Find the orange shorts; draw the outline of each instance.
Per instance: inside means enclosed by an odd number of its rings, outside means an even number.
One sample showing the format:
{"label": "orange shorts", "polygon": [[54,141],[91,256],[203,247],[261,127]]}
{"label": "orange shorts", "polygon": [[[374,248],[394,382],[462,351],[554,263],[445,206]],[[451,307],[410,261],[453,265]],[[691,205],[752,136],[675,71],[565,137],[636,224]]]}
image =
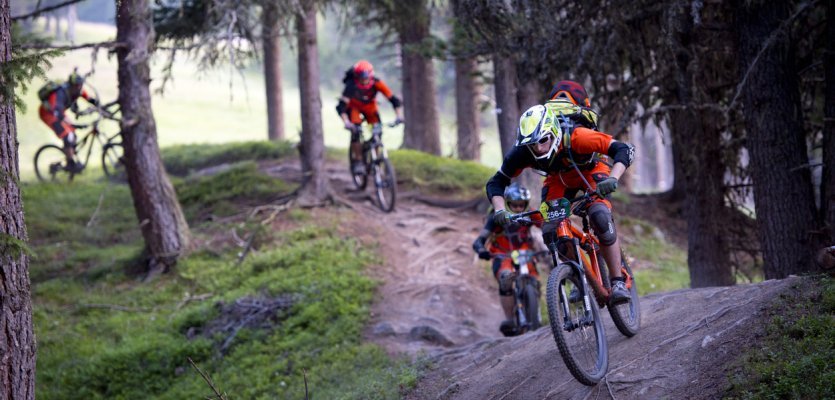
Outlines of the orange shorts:
{"label": "orange shorts", "polygon": [[363,122],[363,118],[368,123],[372,125],[380,122],[379,114],[376,102],[365,104],[351,101],[349,105],[348,114],[350,121],[354,124],[358,125]]}
{"label": "orange shorts", "polygon": [[[586,184],[576,170],[572,170],[547,176],[543,183],[543,193],[546,200],[553,200],[565,197],[567,192],[572,196],[578,191],[586,189]],[[592,189],[596,189],[598,180],[599,182],[609,176],[611,169],[605,162],[598,161],[596,166],[590,170],[580,171]],[[598,198],[595,202],[603,203],[611,210],[613,205],[607,200]]]}

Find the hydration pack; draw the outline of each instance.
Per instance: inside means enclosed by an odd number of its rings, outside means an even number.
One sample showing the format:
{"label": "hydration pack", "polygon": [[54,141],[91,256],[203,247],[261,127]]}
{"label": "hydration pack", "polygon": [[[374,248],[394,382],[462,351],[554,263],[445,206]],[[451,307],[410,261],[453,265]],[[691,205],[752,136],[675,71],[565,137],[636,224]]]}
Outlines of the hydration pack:
{"label": "hydration pack", "polygon": [[38,91],[38,97],[41,101],[45,102],[52,93],[60,88],[61,84],[51,80],[48,80]]}
{"label": "hydration pack", "polygon": [[549,108],[556,115],[563,115],[567,117],[577,124],[590,129],[598,130],[598,123],[599,115],[594,109],[587,107],[575,105],[570,100],[558,98],[545,103],[545,107]]}

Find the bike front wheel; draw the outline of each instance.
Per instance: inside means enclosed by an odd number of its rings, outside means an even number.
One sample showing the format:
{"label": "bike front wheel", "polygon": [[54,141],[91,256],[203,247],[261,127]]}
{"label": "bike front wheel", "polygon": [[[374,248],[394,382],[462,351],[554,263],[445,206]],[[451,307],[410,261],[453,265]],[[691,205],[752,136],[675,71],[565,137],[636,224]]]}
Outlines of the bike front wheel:
{"label": "bike front wheel", "polygon": [[[597,302],[590,297],[591,289],[587,286],[583,288],[583,279],[579,275],[579,267],[572,262],[559,265],[550,275],[548,280],[546,298],[550,324],[557,347],[569,371],[580,382],[589,386],[595,385],[606,375],[608,368],[608,354],[606,337]],[[585,293],[584,299],[571,303],[568,295],[575,288],[581,293]],[[590,310],[586,311],[586,302]]]}
{"label": "bike front wheel", "polygon": [[36,174],[39,180],[43,182],[57,182],[72,181],[74,174],[68,167],[65,153],[61,147],[54,145],[44,145],[36,152],[34,160]]}
{"label": "bike front wheel", "polygon": [[[627,337],[632,337],[638,333],[640,326],[640,304],[635,277],[627,260],[625,253],[621,251],[621,261],[623,272],[631,278],[631,287],[629,281],[628,283],[630,294],[630,301],[614,305],[609,305],[609,311],[615,325],[620,332]],[[605,265],[600,269],[605,269]]]}
{"label": "bike front wheel", "polygon": [[386,212],[391,212],[394,208],[396,200],[396,179],[394,169],[389,159],[384,158],[374,165],[374,178],[377,198],[381,209]]}
{"label": "bike front wheel", "polygon": [[533,331],[537,329],[541,326],[541,317],[539,311],[539,291],[535,282],[530,280],[523,290],[523,302],[525,309],[525,315],[529,326],[528,330]]}
{"label": "bike front wheel", "polygon": [[349,162],[349,171],[351,174],[353,183],[358,190],[364,190],[366,186],[367,182],[367,175],[364,167],[362,173],[354,173],[353,167],[354,159],[350,145],[348,150]]}
{"label": "bike front wheel", "polygon": [[121,143],[108,143],[103,148],[102,161],[102,165],[105,176],[109,179],[118,182],[123,182],[127,181],[126,167],[124,161],[124,149]]}

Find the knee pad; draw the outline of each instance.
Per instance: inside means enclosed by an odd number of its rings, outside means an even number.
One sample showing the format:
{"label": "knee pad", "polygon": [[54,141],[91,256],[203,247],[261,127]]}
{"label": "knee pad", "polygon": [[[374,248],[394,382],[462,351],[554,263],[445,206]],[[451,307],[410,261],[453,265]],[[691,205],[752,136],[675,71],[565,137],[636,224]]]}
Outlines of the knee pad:
{"label": "knee pad", "polygon": [[588,214],[591,225],[601,244],[605,246],[609,246],[615,243],[617,238],[617,234],[611,212],[605,204],[599,203],[594,203],[589,208]]}
{"label": "knee pad", "polygon": [[513,294],[512,288],[513,280],[513,272],[509,270],[504,270],[499,273],[498,279],[499,285],[499,296],[509,296]]}

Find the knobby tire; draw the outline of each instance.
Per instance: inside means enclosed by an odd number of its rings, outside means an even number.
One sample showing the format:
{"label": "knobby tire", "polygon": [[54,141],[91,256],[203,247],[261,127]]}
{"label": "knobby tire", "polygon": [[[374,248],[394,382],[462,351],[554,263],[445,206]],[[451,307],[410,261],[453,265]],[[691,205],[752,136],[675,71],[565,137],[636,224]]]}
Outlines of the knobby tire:
{"label": "knobby tire", "polygon": [[568,303],[568,297],[572,287],[581,287],[583,281],[578,275],[578,266],[573,262],[568,262],[559,265],[550,275],[548,280],[546,298],[550,324],[556,344],[566,366],[574,377],[580,382],[589,386],[594,386],[604,377],[608,369],[608,356],[607,343],[604,326],[600,316],[599,308],[589,287],[584,288],[589,298],[592,321],[588,324],[584,324],[570,331],[565,328],[564,324],[565,318],[564,304],[568,304],[569,318],[572,322],[579,322],[584,316],[583,301]]}

